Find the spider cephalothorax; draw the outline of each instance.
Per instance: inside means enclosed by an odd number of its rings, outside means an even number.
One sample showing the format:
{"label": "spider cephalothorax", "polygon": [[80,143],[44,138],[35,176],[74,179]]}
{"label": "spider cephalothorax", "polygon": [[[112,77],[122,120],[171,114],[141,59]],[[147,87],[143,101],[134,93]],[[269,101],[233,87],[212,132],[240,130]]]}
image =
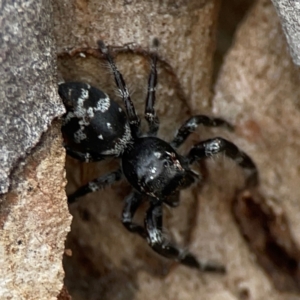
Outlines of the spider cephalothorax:
{"label": "spider cephalothorax", "polygon": [[[152,249],[166,257],[174,259],[188,266],[205,271],[215,271],[222,272],[226,269],[221,265],[210,262],[201,262],[191,253],[180,248],[164,237],[162,225],[162,210],[163,204],[175,206],[179,203],[172,198],[181,190],[188,187],[200,177],[190,169],[190,165],[196,161],[222,153],[235,161],[239,166],[248,171],[247,184],[252,185],[258,182],[257,169],[249,156],[240,150],[232,143],[220,137],[200,142],[192,147],[188,154],[183,156],[175,151],[199,125],[214,127],[222,126],[231,129],[231,125],[222,119],[199,115],[192,117],[181,126],[173,140],[169,143],[156,136],[159,128],[159,121],[154,110],[157,75],[156,67],[157,59],[157,52],[151,53],[151,71],[149,76],[145,110],[145,117],[149,126],[148,132],[141,134],[140,129],[140,122],[121,73],[118,70],[108,49],[103,42],[99,40],[99,49],[108,62],[113,74],[118,89],[122,97],[126,112],[103,92],[85,83],[75,82],[63,83],[59,85],[59,93],[66,107],[67,112],[64,117],[62,129],[67,151],[70,156],[85,162],[98,161],[110,156],[120,158],[121,164],[119,169],[95,179],[79,189],[67,198],[70,204],[86,194],[98,190],[119,180],[124,176],[132,187],[132,191],[126,199],[122,217],[123,224],[130,231],[138,234],[147,240]],[[144,226],[133,223],[133,217],[143,198],[147,198],[149,203]]]}

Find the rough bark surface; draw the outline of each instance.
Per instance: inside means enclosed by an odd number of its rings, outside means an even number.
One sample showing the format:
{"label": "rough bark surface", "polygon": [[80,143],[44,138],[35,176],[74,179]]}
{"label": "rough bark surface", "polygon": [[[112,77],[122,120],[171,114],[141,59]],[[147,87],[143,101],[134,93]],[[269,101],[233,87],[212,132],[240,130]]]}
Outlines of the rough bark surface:
{"label": "rough bark surface", "polygon": [[[0,22],[1,26],[0,43],[0,149],[0,263],[1,267],[0,282],[0,299],[55,299],[61,289],[64,274],[61,261],[64,250],[64,242],[71,220],[66,203],[64,188],[66,182],[64,168],[65,155],[60,135],[60,124],[56,123],[52,130],[47,130],[54,118],[61,115],[65,110],[57,94],[56,57],[54,40],[52,34],[52,9],[50,1],[0,1]],[[46,132],[42,139],[42,134]]]}
{"label": "rough bark surface", "polygon": [[1,205],[0,222],[1,226],[0,247],[0,263],[2,271],[0,277],[0,299],[55,299],[62,287],[64,274],[62,267],[62,257],[65,237],[69,229],[71,219],[67,208],[64,188],[66,183],[64,166],[65,152],[61,146],[60,125],[58,122],[42,137],[41,144],[34,149],[31,154],[14,172],[10,191],[1,198]]}
{"label": "rough bark surface", "polygon": [[[255,255],[255,263],[261,266],[265,274],[259,273],[250,274],[247,264],[247,259],[243,258],[243,269],[234,271],[236,275],[248,277],[250,299],[258,299],[258,295],[263,298],[263,290],[274,291],[269,295],[265,294],[265,299],[275,299],[277,290],[280,294],[280,299],[299,299],[300,275],[299,265],[300,257],[299,187],[300,168],[299,159],[299,137],[300,119],[299,102],[300,90],[299,86],[300,80],[299,68],[295,67],[289,55],[281,27],[271,3],[265,0],[260,0],[254,7],[246,20],[237,33],[235,42],[224,63],[216,88],[216,95],[214,99],[214,110],[216,114],[220,113],[236,125],[237,143],[249,152],[254,159],[260,171],[261,185],[258,193],[239,195],[233,203],[232,209],[241,231]],[[296,293],[291,296],[285,293]]]}
{"label": "rough bark surface", "polygon": [[52,35],[52,9],[50,1],[5,1],[1,3],[0,16],[1,31],[0,42],[0,100],[1,106],[0,117],[1,121],[0,126],[0,194],[7,192],[9,187],[9,173],[17,166],[19,161],[35,146],[54,118],[62,114],[65,110],[56,92],[56,64],[55,47]]}
{"label": "rough bark surface", "polygon": [[300,65],[300,7],[300,0],[294,0],[292,1],[288,0],[271,0],[276,8],[278,14],[282,23],[283,28],[288,42],[293,60],[295,64]]}

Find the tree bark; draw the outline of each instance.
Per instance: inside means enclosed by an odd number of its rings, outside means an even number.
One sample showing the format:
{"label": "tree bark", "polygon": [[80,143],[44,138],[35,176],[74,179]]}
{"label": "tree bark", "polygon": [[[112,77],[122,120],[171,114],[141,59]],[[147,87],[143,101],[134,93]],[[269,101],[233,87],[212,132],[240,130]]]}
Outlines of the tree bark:
{"label": "tree bark", "polygon": [[0,205],[0,263],[1,267],[0,284],[0,299],[55,299],[61,289],[64,274],[61,261],[64,250],[64,242],[71,220],[67,207],[64,187],[66,182],[64,168],[65,155],[60,135],[60,125],[56,121],[50,130],[49,128],[53,120],[65,111],[57,93],[56,59],[55,46],[52,34],[52,11],[51,2],[46,1],[2,1],[0,5],[0,22],[1,26],[0,45],[0,101],[1,105],[0,140],[0,192],[1,196]]}
{"label": "tree bark", "polygon": [[[97,41],[101,39],[110,46],[116,62],[130,89],[134,103],[141,117],[143,113],[149,67],[149,59],[153,38],[159,38],[158,82],[156,110],[161,122],[160,137],[170,140],[178,128],[189,116],[199,113],[213,114],[224,118],[235,124],[235,132],[201,129],[191,136],[183,152],[199,141],[215,136],[222,136],[232,141],[252,157],[260,172],[261,183],[258,189],[244,190],[242,173],[233,162],[218,157],[195,169],[203,173],[202,183],[182,192],[180,207],[164,211],[164,225],[166,232],[180,244],[186,246],[201,259],[218,261],[227,267],[227,275],[203,274],[162,258],[153,252],[144,240],[126,231],[120,221],[124,198],[131,190],[125,181],[103,191],[86,196],[69,208],[73,216],[72,230],[68,236],[64,258],[65,286],[59,295],[58,299],[217,299],[299,299],[299,246],[299,151],[299,73],[286,50],[286,44],[277,15],[270,1],[258,0],[240,25],[231,49],[225,56],[212,98],[213,57],[218,13],[220,4],[218,0],[188,1],[114,1],[78,0],[74,1],[53,1],[54,15],[47,1],[42,8],[48,13],[30,13],[39,20],[34,25],[26,24],[22,28],[29,28],[27,46],[8,59],[8,69],[13,62],[12,58],[24,53],[35,61],[19,73],[3,68],[1,79],[17,74],[13,82],[19,93],[13,93],[13,99],[21,100],[18,105],[8,100],[4,105],[13,105],[7,111],[14,112],[21,108],[7,123],[24,120],[22,107],[29,86],[33,99],[26,107],[29,114],[39,111],[39,130],[28,145],[16,150],[17,155],[5,166],[6,181],[3,191],[10,187],[1,204],[1,266],[5,272],[0,289],[1,297],[29,299],[52,299],[58,294],[62,284],[61,254],[65,235],[70,221],[63,192],[64,184],[64,153],[59,135],[59,124],[55,122],[52,127],[43,137],[39,146],[33,148],[54,117],[63,112],[56,93],[55,59],[46,61],[45,67],[34,73],[36,63],[44,61],[42,54],[52,53],[54,46],[44,48],[43,38],[51,37],[52,24],[58,55],[59,80],[76,80],[89,83],[101,89],[119,102],[114,81],[97,49]],[[72,191],[88,181],[117,167],[119,162],[110,161],[93,164],[82,164],[67,158],[68,181],[67,192]],[[13,54],[17,43],[13,44],[17,30],[8,31],[13,33],[6,41],[4,54]],[[146,202],[136,216],[137,222],[143,223]],[[3,91],[12,91],[6,80],[2,80]],[[18,167],[18,158],[26,156],[26,151],[31,153]],[[28,74],[37,75],[19,86]],[[39,32],[39,43],[34,43],[35,32]],[[13,130],[24,130],[24,126],[12,126]],[[38,48],[25,51],[31,44]],[[38,106],[40,98],[46,101]],[[26,59],[16,64],[22,66]]]}
{"label": "tree bark", "polygon": [[281,21],[284,33],[285,33],[286,37],[290,50],[291,55],[295,64],[299,66],[300,64],[300,50],[299,46],[300,40],[300,3],[298,0],[294,1],[282,0],[272,0]]}

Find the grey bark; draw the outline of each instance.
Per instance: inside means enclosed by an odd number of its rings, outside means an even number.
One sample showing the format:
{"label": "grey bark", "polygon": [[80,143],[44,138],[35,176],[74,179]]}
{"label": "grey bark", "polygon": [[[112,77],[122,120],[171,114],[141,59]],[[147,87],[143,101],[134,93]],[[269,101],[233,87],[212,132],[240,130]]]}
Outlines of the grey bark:
{"label": "grey bark", "polygon": [[53,23],[51,2],[47,0],[37,1],[5,1],[0,1],[0,167],[0,263],[1,267],[0,282],[0,299],[55,299],[61,290],[64,273],[62,267],[62,254],[64,250],[64,242],[71,220],[67,207],[64,187],[66,183],[64,170],[65,156],[60,135],[60,125],[57,121],[49,131],[50,125],[55,118],[63,113],[64,109],[57,93],[56,58],[56,50],[52,33]]}
{"label": "grey bark", "polygon": [[295,64],[300,65],[300,0],[272,0],[273,3],[280,18],[282,25],[289,47],[291,55]]}
{"label": "grey bark", "polygon": [[52,8],[49,1],[20,1],[3,1],[0,10],[0,26],[1,30],[0,41],[0,121],[0,194],[7,192],[9,185],[9,177],[11,172],[19,163],[22,158],[35,146],[54,118],[62,114],[64,110],[56,90],[56,60],[55,47],[52,35]]}

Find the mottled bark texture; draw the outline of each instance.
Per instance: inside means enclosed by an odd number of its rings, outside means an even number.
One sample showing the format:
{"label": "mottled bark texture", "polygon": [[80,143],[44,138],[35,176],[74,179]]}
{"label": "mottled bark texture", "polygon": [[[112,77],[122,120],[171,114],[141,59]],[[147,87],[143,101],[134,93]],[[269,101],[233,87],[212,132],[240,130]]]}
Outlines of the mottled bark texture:
{"label": "mottled bark texture", "polygon": [[[229,52],[223,65],[216,87],[216,94],[214,98],[214,113],[223,115],[236,125],[237,143],[247,150],[255,160],[260,171],[261,186],[258,194],[241,193],[232,203],[232,211],[240,229],[255,257],[254,263],[262,269],[265,273],[251,273],[244,261],[244,268],[234,274],[238,276],[248,273],[249,279],[249,292],[253,299],[299,299],[300,275],[299,263],[300,259],[300,224],[299,220],[300,204],[299,200],[300,194],[299,186],[300,170],[299,150],[300,106],[300,78],[299,69],[292,63],[279,20],[271,3],[266,0],[259,0],[237,33],[233,47]],[[292,291],[295,296],[289,296]],[[263,291],[267,292],[263,298]]]}
{"label": "mottled bark texture", "polygon": [[273,3],[280,18],[282,25],[289,47],[291,55],[295,64],[300,65],[300,0],[272,0]]}
{"label": "mottled bark texture", "polygon": [[[0,13],[3,22],[1,39],[1,84],[3,107],[2,126],[8,125],[1,135],[4,151],[8,140],[13,142],[1,160],[1,192],[8,190],[8,174],[11,174],[10,189],[1,202],[1,271],[0,290],[1,298],[26,299],[53,299],[59,294],[58,299],[88,299],[210,299],[214,300],[227,299],[278,299],[290,300],[300,299],[299,292],[299,175],[299,72],[292,63],[276,12],[270,1],[258,0],[238,30],[233,45],[225,58],[215,86],[215,96],[211,98],[214,40],[219,2],[211,0],[196,1],[95,1],[72,1],[53,1],[54,14],[53,20],[60,76],[65,80],[78,80],[90,83],[104,90],[119,101],[112,77],[96,48],[96,41],[101,38],[111,47],[117,63],[129,86],[139,113],[142,115],[149,67],[149,51],[153,37],[160,39],[158,69],[159,79],[156,108],[161,121],[160,136],[169,140],[180,125],[188,116],[200,112],[223,116],[237,127],[234,133],[201,129],[191,136],[187,146],[209,137],[220,135],[231,140],[252,156],[260,171],[261,185],[258,190],[236,192],[243,184],[243,177],[235,164],[219,157],[199,167],[204,175],[204,182],[182,193],[179,208],[164,211],[166,232],[179,243],[188,247],[201,259],[209,259],[224,263],[227,269],[227,275],[203,274],[178,265],[155,254],[142,239],[127,232],[120,223],[123,199],[131,190],[126,182],[119,183],[106,190],[87,196],[70,208],[74,218],[64,257],[65,286],[62,290],[61,255],[65,236],[70,220],[66,208],[66,199],[62,192],[64,185],[64,154],[59,136],[59,124],[55,123],[52,129],[43,135],[40,145],[32,149],[53,118],[63,111],[56,93],[55,61],[52,57],[54,46],[51,37],[51,7],[48,2],[14,2],[14,7],[3,2]],[[117,163],[113,161],[84,165],[68,159],[68,193],[91,179],[117,167]],[[145,204],[137,215],[137,222],[143,223]],[[28,156],[24,161],[20,159],[27,150]]]}
{"label": "mottled bark texture", "polygon": [[64,189],[66,183],[64,166],[65,154],[61,146],[60,125],[57,121],[52,129],[45,134],[41,140],[41,144],[35,148],[19,167],[14,170],[10,191],[2,197],[0,218],[1,222],[0,253],[1,274],[0,279],[0,299],[55,299],[62,287],[64,275],[62,264],[62,255],[64,251],[64,243],[71,219],[66,206],[66,200]]}
{"label": "mottled bark texture", "polygon": [[[0,8],[0,107],[0,195],[0,263],[1,267],[0,282],[0,299],[55,299],[61,289],[64,274],[61,261],[64,248],[64,240],[71,221],[67,208],[64,190],[64,167],[65,153],[61,146],[60,127],[58,123],[49,131],[47,130],[54,118],[62,114],[64,109],[57,94],[56,61],[55,46],[52,34],[52,9],[50,1],[1,1]],[[40,140],[40,145],[36,146]]]}
{"label": "mottled bark texture", "polygon": [[43,132],[47,129],[54,118],[62,114],[64,110],[56,90],[56,65],[55,46],[52,35],[52,7],[48,0],[36,2],[32,1],[19,1],[5,1],[1,3],[0,18],[1,29],[0,44],[0,99],[1,103],[0,120],[0,143],[1,147],[0,156],[1,167],[0,172],[0,194],[7,192],[9,187],[9,174],[18,164],[19,160],[25,156],[38,142]]}

